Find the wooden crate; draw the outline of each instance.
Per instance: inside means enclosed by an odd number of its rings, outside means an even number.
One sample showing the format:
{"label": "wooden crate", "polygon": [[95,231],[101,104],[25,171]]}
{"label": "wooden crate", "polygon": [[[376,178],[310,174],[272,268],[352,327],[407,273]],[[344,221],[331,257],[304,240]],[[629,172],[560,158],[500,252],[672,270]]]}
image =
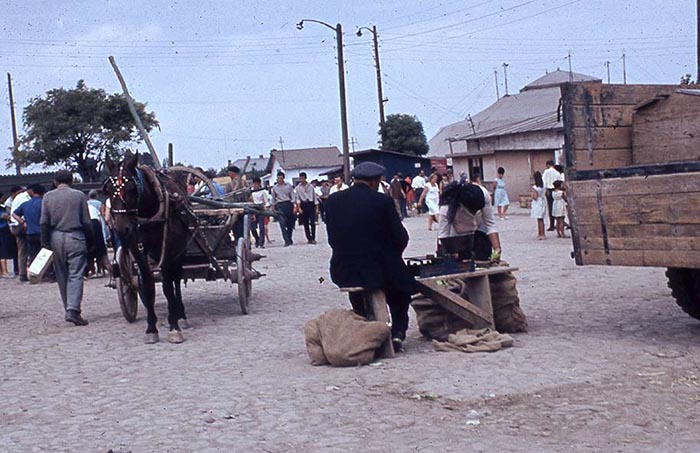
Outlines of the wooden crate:
{"label": "wooden crate", "polygon": [[569,205],[575,258],[578,265],[593,264],[700,268],[700,121],[700,97],[691,92],[683,94],[676,85],[605,85],[598,83],[564,84],[562,98]]}

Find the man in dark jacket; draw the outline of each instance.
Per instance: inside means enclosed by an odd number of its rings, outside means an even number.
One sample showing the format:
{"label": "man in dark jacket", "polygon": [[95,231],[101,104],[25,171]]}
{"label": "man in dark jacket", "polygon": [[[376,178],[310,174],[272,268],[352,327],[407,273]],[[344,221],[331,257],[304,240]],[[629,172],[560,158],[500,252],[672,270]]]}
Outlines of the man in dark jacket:
{"label": "man in dark jacket", "polygon": [[[382,166],[368,162],[357,165],[352,174],[356,182],[350,189],[330,195],[326,203],[326,210],[328,239],[333,251],[330,266],[331,279],[340,287],[363,287],[370,290],[381,289],[385,291],[392,318],[392,340],[396,349],[400,350],[408,325],[408,310],[415,283],[402,258],[402,254],[408,243],[408,235],[390,197],[376,191],[385,170]],[[361,297],[352,294],[350,300],[356,313],[363,315],[364,307]]]}

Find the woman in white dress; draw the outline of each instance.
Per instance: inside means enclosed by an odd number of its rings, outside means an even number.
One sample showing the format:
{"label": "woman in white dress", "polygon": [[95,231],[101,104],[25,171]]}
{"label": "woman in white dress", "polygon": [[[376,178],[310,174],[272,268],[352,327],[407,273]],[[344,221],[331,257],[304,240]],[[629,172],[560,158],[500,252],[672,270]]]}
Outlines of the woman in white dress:
{"label": "woman in white dress", "polygon": [[546,191],[543,180],[542,175],[538,170],[534,174],[534,184],[531,189],[531,195],[532,199],[530,216],[537,220],[538,234],[538,239],[542,240],[546,239],[545,232],[544,218],[546,215]]}
{"label": "woman in white dress", "polygon": [[438,175],[435,173],[430,176],[429,180],[424,189],[419,202],[419,206],[422,206],[424,201],[428,211],[428,230],[432,232],[432,226],[433,222],[438,223],[439,221],[439,208],[440,189],[438,181]]}

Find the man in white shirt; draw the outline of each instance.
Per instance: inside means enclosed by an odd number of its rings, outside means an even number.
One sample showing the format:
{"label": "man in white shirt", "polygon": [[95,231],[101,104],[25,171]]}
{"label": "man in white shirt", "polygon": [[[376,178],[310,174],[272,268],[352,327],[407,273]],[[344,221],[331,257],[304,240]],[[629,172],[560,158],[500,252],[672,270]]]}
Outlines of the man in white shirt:
{"label": "man in white shirt", "polygon": [[344,182],[341,176],[336,176],[334,179],[334,183],[329,192],[329,196],[339,191],[342,191],[348,189],[348,187]]}
{"label": "man in white shirt", "polygon": [[419,174],[413,178],[411,186],[414,192],[414,198],[417,202],[417,213],[420,214],[423,212],[423,206],[418,203],[421,198],[422,193],[425,187],[426,183],[425,175],[422,169]]}
{"label": "man in white shirt", "polygon": [[544,186],[546,190],[546,196],[550,222],[549,227],[547,231],[554,231],[555,228],[554,223],[554,219],[552,215],[552,207],[553,201],[552,192],[554,188],[554,182],[561,179],[561,175],[554,167],[554,162],[550,160],[546,162],[546,168],[542,175]]}
{"label": "man in white shirt", "polygon": [[20,223],[12,216],[22,204],[31,199],[31,197],[23,186],[13,192],[12,200],[9,206],[6,205],[11,215],[9,225],[10,231],[14,236],[16,241],[18,254],[16,263],[17,263],[19,279],[22,282],[28,282],[27,270],[28,264],[28,244],[26,240],[26,233]]}
{"label": "man in white shirt", "polygon": [[[264,248],[265,240],[265,216],[261,215],[251,216],[251,232],[255,240],[255,248]],[[269,194],[267,190],[262,188],[261,179],[258,177],[253,178],[252,201],[257,207],[264,210],[268,208],[268,196]]]}

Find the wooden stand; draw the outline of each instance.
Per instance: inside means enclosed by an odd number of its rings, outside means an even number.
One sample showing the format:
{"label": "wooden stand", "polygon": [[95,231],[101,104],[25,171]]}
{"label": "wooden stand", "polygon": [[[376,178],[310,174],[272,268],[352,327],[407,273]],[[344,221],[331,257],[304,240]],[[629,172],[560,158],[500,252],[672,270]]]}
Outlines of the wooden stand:
{"label": "wooden stand", "polygon": [[[354,293],[363,293],[368,310],[367,314],[370,320],[384,322],[390,327],[391,323],[387,306],[386,297],[384,291],[380,290],[368,290],[362,287],[348,287],[346,288],[340,288],[341,292]],[[395,354],[390,336],[381,346],[377,351],[376,358],[394,358]]]}
{"label": "wooden stand", "polygon": [[[417,279],[417,285],[421,293],[455,315],[471,323],[474,329],[479,329],[488,327],[495,328],[494,324],[492,303],[489,280],[489,276],[499,274],[516,271],[517,267],[504,266],[461,273]],[[466,286],[466,293],[470,296],[468,300],[449,290],[446,284],[449,281],[456,281]]]}

